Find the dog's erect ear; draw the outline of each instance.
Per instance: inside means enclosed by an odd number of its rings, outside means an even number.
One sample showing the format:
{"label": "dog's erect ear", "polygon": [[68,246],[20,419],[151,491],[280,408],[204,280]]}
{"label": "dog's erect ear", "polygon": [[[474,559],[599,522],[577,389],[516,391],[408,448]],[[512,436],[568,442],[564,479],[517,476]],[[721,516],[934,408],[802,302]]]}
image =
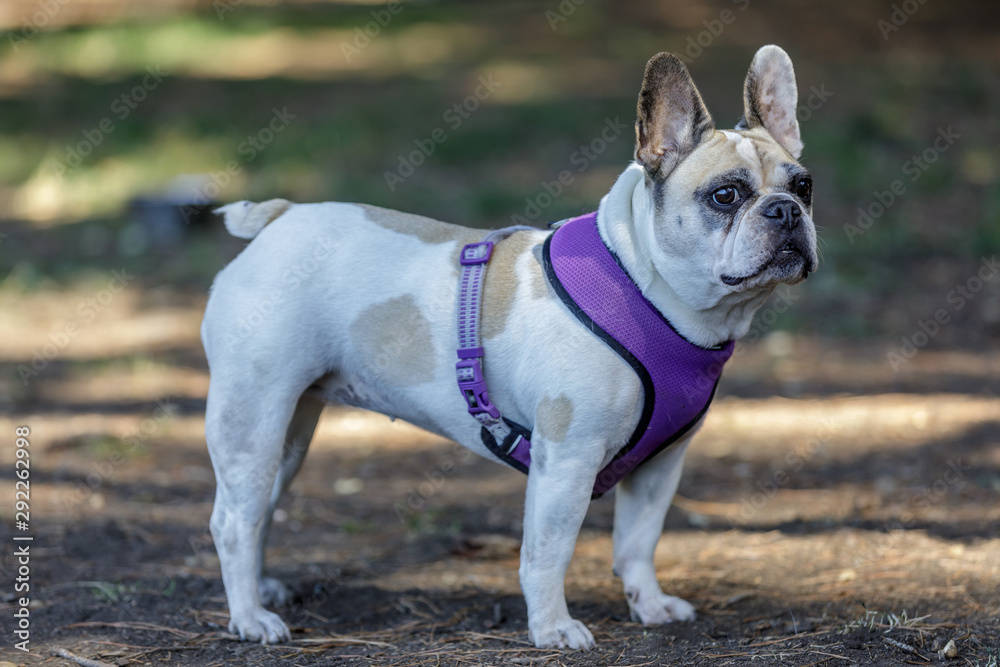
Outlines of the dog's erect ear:
{"label": "dog's erect ear", "polygon": [[638,163],[643,165],[650,176],[663,178],[670,173],[681,159],[697,147],[714,129],[714,123],[685,65],[674,55],[667,53],[659,53],[647,62],[638,102],[636,127],[637,143],[635,158]]}
{"label": "dog's erect ear", "polygon": [[787,53],[777,45],[768,45],[759,49],[752,60],[745,83],[744,92],[744,118],[738,126],[747,129],[762,127],[797,160],[803,149],[797,118],[797,90],[792,62]]}

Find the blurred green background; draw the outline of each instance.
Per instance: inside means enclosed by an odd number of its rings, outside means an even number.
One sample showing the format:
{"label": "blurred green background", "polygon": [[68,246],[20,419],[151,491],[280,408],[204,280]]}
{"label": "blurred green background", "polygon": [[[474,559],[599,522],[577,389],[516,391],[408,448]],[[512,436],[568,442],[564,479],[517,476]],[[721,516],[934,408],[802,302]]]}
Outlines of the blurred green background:
{"label": "blurred green background", "polygon": [[[804,334],[880,340],[888,350],[1000,247],[1000,186],[997,182],[999,13],[996,3],[965,1],[810,3],[795,1],[720,0],[715,2],[575,0],[532,2],[253,2],[237,0],[6,2],[0,8],[0,211],[0,290],[21,292],[77,283],[114,265],[135,268],[141,284],[203,291],[236,247],[214,229],[185,228],[182,238],[160,237],[138,219],[136,199],[206,193],[217,201],[271,198],[367,202],[479,227],[504,226],[566,168],[574,172],[574,182],[537,215],[537,224],[593,209],[632,156],[635,101],[645,60],[660,50],[683,55],[719,127],[731,127],[741,112],[741,82],[754,51],[766,42],[783,45],[796,63],[805,164],[814,172],[823,264],[800,292],[809,296],[780,318],[777,327]],[[997,278],[929,346],[990,347],[1000,334],[1000,283]],[[852,238],[844,229],[899,178],[906,188],[862,236]],[[408,178],[390,188],[385,176],[441,127],[446,137]],[[628,128],[601,152],[580,163],[580,154],[616,118]],[[937,135],[949,128],[960,137],[941,152],[933,148]],[[934,161],[914,172],[911,159],[931,149]]]}

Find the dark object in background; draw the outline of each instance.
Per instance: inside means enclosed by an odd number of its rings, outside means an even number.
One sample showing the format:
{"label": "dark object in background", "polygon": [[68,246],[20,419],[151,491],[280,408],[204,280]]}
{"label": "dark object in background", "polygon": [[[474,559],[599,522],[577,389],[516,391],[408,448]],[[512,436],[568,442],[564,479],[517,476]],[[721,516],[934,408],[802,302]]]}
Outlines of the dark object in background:
{"label": "dark object in background", "polygon": [[196,228],[206,226],[213,216],[212,211],[221,204],[214,202],[202,203],[187,201],[172,200],[164,198],[136,198],[131,201],[129,205],[130,210],[137,220],[150,227],[151,236],[155,237],[159,234],[169,235],[177,232],[166,232],[165,229],[191,227]]}
{"label": "dark object in background", "polygon": [[207,176],[189,174],[178,177],[171,182],[162,194],[137,197],[128,202],[131,221],[127,233],[133,237],[138,247],[143,251],[148,248],[171,249],[178,247],[186,235],[194,231],[207,228],[213,217],[212,211],[221,204],[204,195],[206,182],[211,178]]}

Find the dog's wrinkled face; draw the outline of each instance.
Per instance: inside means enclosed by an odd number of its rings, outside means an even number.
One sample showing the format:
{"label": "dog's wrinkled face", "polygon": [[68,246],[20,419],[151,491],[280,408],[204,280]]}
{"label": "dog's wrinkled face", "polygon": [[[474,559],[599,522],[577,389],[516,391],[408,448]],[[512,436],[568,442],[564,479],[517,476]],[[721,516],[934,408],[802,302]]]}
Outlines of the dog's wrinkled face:
{"label": "dog's wrinkled face", "polygon": [[694,308],[707,308],[726,300],[742,301],[765,297],[778,283],[798,283],[817,267],[816,234],[812,219],[812,180],[807,170],[796,161],[802,149],[796,117],[797,95],[790,58],[779,47],[769,46],[758,51],[748,73],[744,93],[744,115],[736,129],[717,131],[684,65],[674,57],[663,53],[649,61],[639,100],[636,160],[646,168],[647,189],[652,193],[654,211],[651,220],[651,258],[656,270],[683,299]]}
{"label": "dog's wrinkled face", "polygon": [[[811,217],[812,183],[809,173],[762,128],[751,130],[716,132],[669,176],[663,210],[655,225],[657,244],[669,254],[693,252],[699,256],[713,258],[712,270],[714,281],[732,291],[740,292],[783,283],[798,283],[817,267],[815,232]],[[674,211],[684,211],[679,217],[669,215]]]}

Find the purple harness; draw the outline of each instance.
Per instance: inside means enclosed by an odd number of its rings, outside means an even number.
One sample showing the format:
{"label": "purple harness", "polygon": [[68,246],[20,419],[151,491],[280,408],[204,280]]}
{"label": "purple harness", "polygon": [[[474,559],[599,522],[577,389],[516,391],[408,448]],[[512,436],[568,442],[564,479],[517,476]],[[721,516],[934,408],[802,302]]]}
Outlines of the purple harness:
{"label": "purple harness", "polygon": [[[543,251],[545,271],[552,287],[573,314],[631,366],[643,385],[644,395],[642,415],[628,442],[597,475],[593,495],[596,499],[639,466],[682,437],[704,416],[714,396],[722,368],[733,352],[733,340],[710,350],[697,346],[681,337],[640,291],[599,236],[595,212],[566,221],[546,240]],[[459,362],[457,366],[459,385],[474,417],[483,425],[482,436],[485,444],[499,459],[527,474],[530,464],[530,431],[503,418],[489,400],[482,372],[483,351],[479,344],[478,324],[483,272],[497,236],[510,234],[509,229],[491,233],[483,243],[467,245],[463,250],[459,303]]]}

